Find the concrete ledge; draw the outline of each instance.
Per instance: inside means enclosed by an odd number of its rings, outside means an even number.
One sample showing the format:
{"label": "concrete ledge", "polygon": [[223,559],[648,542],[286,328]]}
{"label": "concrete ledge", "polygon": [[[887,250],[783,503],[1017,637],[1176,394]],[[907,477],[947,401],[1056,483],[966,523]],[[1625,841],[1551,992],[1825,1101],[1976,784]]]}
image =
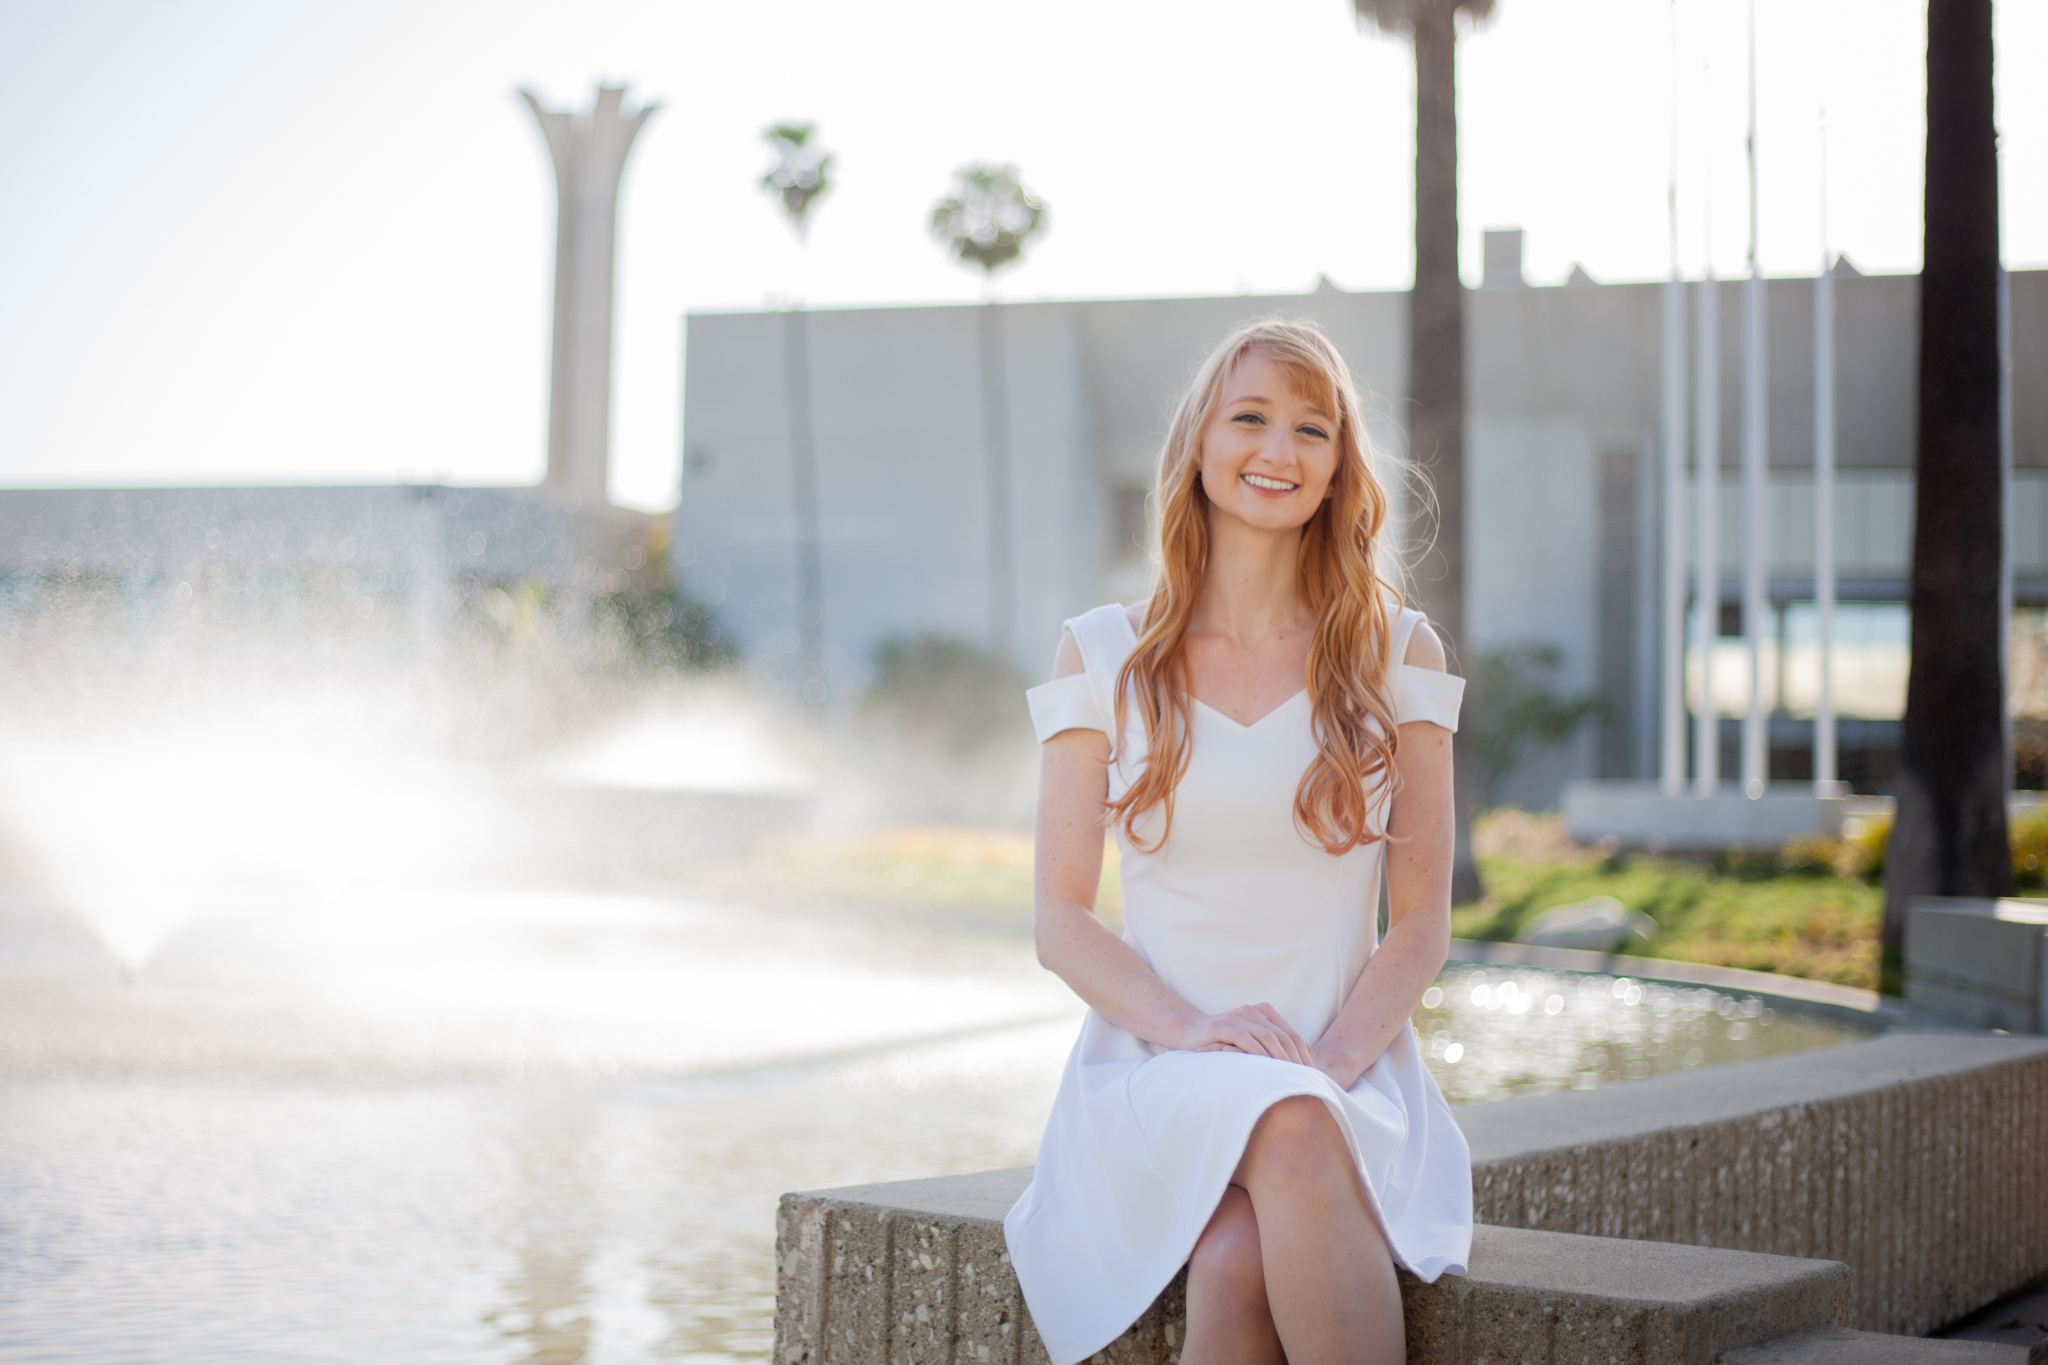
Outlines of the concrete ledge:
{"label": "concrete ledge", "polygon": [[2027,1348],[1989,1342],[1941,1340],[1883,1335],[1829,1327],[1767,1343],[1739,1348],[1722,1354],[1721,1365],[2028,1365]]}
{"label": "concrete ledge", "polygon": [[[1405,1284],[1412,1361],[1698,1359],[1812,1328],[1843,1325],[1915,1336],[1958,1319],[2048,1271],[2048,1039],[1895,1033],[1864,1043],[1580,1092],[1533,1096],[1454,1110],[1473,1147],[1476,1209],[1484,1224],[1467,1278]],[[1043,1361],[1011,1273],[999,1221],[1030,1176],[1022,1170],[785,1196],[778,1217],[777,1359],[787,1365]],[[1145,1365],[1174,1359],[1184,1318],[1182,1289],[1173,1286],[1101,1359]]]}
{"label": "concrete ledge", "polygon": [[1486,1223],[1636,1240],[1695,1244],[1842,1261],[1856,1273],[1850,1326],[1916,1336],[1955,1320],[2048,1271],[2048,1164],[2040,1156],[2048,1125],[2048,1039],[1894,1033],[1871,1041],[1587,1091],[1530,1096],[1453,1110],[1473,1150],[1476,1214]]}
{"label": "concrete ledge", "polygon": [[1968,1027],[2048,1034],[2048,904],[2039,901],[1914,897],[1908,911],[1904,952],[1908,1002],[1921,1012]]}
{"label": "concrete ledge", "polygon": [[[1476,1230],[1470,1274],[1427,1284],[1402,1276],[1409,1359],[1415,1365],[1459,1365],[1487,1360],[1711,1363],[1724,1350],[1843,1322],[1850,1298],[1850,1272],[1840,1264],[1687,1246],[1650,1246],[1591,1237],[1482,1226]],[[786,1195],[778,1215],[778,1288],[775,1359],[782,1365],[913,1365],[958,1361],[1037,1365],[1047,1360],[1010,1269],[999,1219],[1029,1179],[1029,1167],[974,1175]],[[1095,1358],[1118,1365],[1167,1365],[1178,1358],[1185,1322],[1184,1280],[1177,1280],[1129,1331]]]}
{"label": "concrete ledge", "polygon": [[1753,799],[1731,783],[1712,796],[1666,795],[1656,782],[1580,780],[1565,783],[1561,803],[1565,823],[1573,839],[1584,844],[1611,837],[1624,846],[1704,851],[1734,848],[1775,851],[1791,837],[1813,834],[1838,835],[1846,818],[1870,805],[1867,799],[1849,795],[1845,787],[1838,796],[1816,796],[1812,784],[1775,784]]}

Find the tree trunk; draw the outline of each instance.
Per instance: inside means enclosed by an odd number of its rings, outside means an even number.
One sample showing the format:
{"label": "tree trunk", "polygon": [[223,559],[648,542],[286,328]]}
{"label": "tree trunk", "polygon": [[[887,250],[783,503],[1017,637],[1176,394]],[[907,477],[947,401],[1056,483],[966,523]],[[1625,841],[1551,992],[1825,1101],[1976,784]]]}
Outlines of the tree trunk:
{"label": "tree trunk", "polygon": [[794,513],[797,583],[798,693],[804,704],[815,711],[825,700],[820,512],[814,435],[807,313],[800,307],[790,307],[784,314],[785,396],[790,438],[792,509]]}
{"label": "tree trunk", "polygon": [[989,618],[989,648],[992,656],[1006,666],[1013,666],[1014,568],[1013,564],[1009,425],[1003,320],[999,304],[990,299],[980,307],[980,353],[987,507]]}
{"label": "tree trunk", "polygon": [[[1416,507],[1411,514],[1411,555],[1420,602],[1442,637],[1454,672],[1469,673],[1473,659],[1467,640],[1465,615],[1464,302],[1458,255],[1455,5],[1447,0],[1415,6],[1412,38],[1416,63],[1415,276],[1409,307],[1408,420],[1411,456],[1434,492],[1434,507]],[[1453,871],[1453,903],[1476,901],[1484,893],[1469,841],[1472,807],[1479,786],[1474,761],[1461,735],[1453,744],[1456,775],[1456,852]]]}
{"label": "tree trunk", "polygon": [[1911,587],[1911,661],[1897,782],[1897,815],[1887,856],[1883,948],[1896,983],[1909,901],[1915,895],[1997,896],[2013,889],[2005,810],[2004,695],[2000,593],[2003,540],[1997,307],[1999,258],[1997,161],[1993,113],[1993,37],[1991,0],[1929,0],[1924,264],[1921,279],[1915,525]]}

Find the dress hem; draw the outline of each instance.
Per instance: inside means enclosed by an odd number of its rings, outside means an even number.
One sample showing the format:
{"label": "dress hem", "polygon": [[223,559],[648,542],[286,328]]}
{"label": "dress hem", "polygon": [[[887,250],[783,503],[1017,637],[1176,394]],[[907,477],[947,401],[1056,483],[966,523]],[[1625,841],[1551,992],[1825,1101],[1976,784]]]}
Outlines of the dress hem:
{"label": "dress hem", "polygon": [[[1371,1213],[1397,1270],[1405,1270],[1430,1284],[1443,1274],[1465,1274],[1466,1266],[1460,1258],[1445,1256],[1423,1256],[1422,1263],[1441,1262],[1433,1273],[1426,1274],[1405,1256],[1389,1227],[1380,1196],[1365,1165],[1355,1128],[1336,1093],[1336,1085],[1320,1072],[1304,1067],[1305,1078],[1293,1087],[1274,1094],[1258,1108],[1233,1145],[1236,1153],[1222,1182],[1195,1202],[1206,1211],[1162,1280],[1146,1296],[1135,1317],[1103,1335],[1100,1327],[1083,1340],[1100,1339],[1068,1356],[1054,1351],[1042,1325],[1037,1329],[1053,1365],[1076,1365],[1112,1344],[1140,1320],[1190,1260],[1194,1248],[1228,1188],[1254,1130],[1272,1108],[1289,1099],[1307,1096],[1321,1100],[1342,1134]],[[1018,1250],[1009,1237],[1010,1219],[1005,1216],[1005,1240],[1015,1265]],[[1011,1211],[1012,1215],[1030,1194],[1028,1187]],[[1020,1235],[1031,1220],[1028,1216],[1018,1228]],[[1306,1075],[1319,1078],[1320,1083],[1306,1080]]]}

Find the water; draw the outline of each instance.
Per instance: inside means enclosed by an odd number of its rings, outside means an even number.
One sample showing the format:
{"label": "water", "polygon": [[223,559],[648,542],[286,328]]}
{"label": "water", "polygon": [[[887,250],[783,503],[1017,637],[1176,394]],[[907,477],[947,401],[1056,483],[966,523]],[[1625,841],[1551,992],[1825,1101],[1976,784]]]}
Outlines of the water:
{"label": "water", "polygon": [[[1038,966],[1016,922],[825,907],[738,907],[683,897],[423,891],[359,885],[342,894],[251,893],[196,910],[129,982],[85,922],[33,893],[0,897],[0,1360],[85,1365],[179,1361],[701,1362],[764,1358],[772,1341],[772,1209],[780,1192],[1028,1163],[1080,1015],[1070,994]],[[1844,1041],[1848,1031],[1724,996],[1567,974],[1451,968],[1417,1021],[1437,1075],[1455,1101],[1591,1083]]]}

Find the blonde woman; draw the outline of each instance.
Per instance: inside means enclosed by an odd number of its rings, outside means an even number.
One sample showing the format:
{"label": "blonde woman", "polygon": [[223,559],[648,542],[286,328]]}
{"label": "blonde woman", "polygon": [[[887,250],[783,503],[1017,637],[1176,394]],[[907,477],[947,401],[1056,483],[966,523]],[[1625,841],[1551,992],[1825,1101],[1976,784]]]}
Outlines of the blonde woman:
{"label": "blonde woman", "polygon": [[[1465,1270],[1472,1224],[1469,1152],[1419,1054],[1408,1016],[1447,958],[1453,827],[1451,742],[1462,691],[1433,632],[1374,569],[1387,500],[1371,469],[1354,382],[1336,348],[1311,324],[1267,321],[1238,330],[1209,358],[1177,410],[1158,468],[1160,577],[1147,603],[1099,608],[1065,623],[1050,682],[1028,694],[1042,749],[1034,928],[1039,957],[1090,1005],[1044,1136],[1033,1181],[1005,1219],[1006,1238],[1035,1324],[1054,1365],[1080,1361],[1117,1338],[1187,1265],[1186,1365],[1401,1361],[1405,1342],[1395,1267],[1429,1278]],[[1107,823],[1120,843],[1125,931],[1120,938],[1092,913]],[[1386,874],[1390,927],[1376,943],[1376,902]]]}

